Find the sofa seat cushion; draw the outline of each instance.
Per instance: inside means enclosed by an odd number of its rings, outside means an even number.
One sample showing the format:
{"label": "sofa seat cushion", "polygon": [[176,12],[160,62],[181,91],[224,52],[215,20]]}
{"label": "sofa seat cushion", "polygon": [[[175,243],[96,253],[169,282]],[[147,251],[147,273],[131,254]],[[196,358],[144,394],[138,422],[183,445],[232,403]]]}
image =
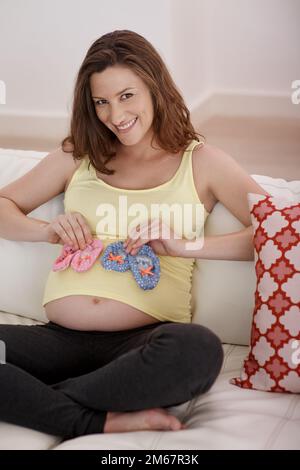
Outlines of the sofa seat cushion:
{"label": "sofa seat cushion", "polygon": [[26,325],[44,324],[47,322],[37,321],[37,320],[18,315],[0,311],[0,324],[10,324],[17,325],[15,324]]}
{"label": "sofa seat cushion", "polygon": [[56,450],[122,450],[145,450],[190,449],[194,450],[211,449],[300,449],[299,427],[300,423],[300,395],[280,394],[241,389],[230,384],[229,380],[233,374],[238,373],[245,356],[248,351],[248,347],[225,344],[224,349],[225,357],[222,372],[211,390],[206,394],[176,407],[169,407],[169,411],[180,419],[187,423],[189,429],[178,431],[143,431],[131,433],[100,434],[81,437],[60,443]]}
{"label": "sofa seat cushion", "polygon": [[1,421],[0,422],[0,450],[48,450],[56,447],[62,440],[58,437],[46,434],[30,429]]}
{"label": "sofa seat cushion", "polygon": [[[0,450],[13,450],[17,449],[32,450],[42,450],[49,449],[56,446],[61,440],[61,439],[55,436],[49,435],[33,430],[1,421],[0,422]],[[42,324],[44,323],[21,316],[0,311],[0,324],[25,325]]]}

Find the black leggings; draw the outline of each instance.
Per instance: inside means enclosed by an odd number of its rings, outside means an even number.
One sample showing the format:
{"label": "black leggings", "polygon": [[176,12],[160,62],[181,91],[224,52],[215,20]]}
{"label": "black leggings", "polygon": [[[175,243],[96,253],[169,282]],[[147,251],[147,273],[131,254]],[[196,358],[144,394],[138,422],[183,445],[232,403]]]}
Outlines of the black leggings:
{"label": "black leggings", "polygon": [[83,435],[103,432],[107,411],[132,411],[160,407],[168,407],[183,403],[208,390],[217,378],[223,362],[223,353],[221,343],[217,336],[208,329],[200,325],[165,322],[156,323],[128,330],[114,331],[81,331],[65,328],[50,322],[45,325],[24,326],[20,325],[0,325],[0,340],[4,340],[6,347],[6,364],[0,364],[0,420],[30,428],[67,439]]}

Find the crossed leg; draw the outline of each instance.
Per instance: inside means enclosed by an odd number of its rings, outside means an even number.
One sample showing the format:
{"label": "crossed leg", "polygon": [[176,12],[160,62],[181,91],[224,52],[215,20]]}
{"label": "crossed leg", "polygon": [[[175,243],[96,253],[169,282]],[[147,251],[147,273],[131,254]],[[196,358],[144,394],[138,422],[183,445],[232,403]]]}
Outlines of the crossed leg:
{"label": "crossed leg", "polygon": [[91,338],[91,334],[80,332],[76,336],[62,335],[70,330],[59,327],[54,330],[46,326],[29,327],[4,325],[0,326],[0,338],[7,343],[7,364],[0,367],[0,379],[2,383],[0,394],[0,418],[18,424],[68,438],[91,433],[104,432],[105,422],[109,409],[114,418],[122,412],[136,411],[176,405],[189,400],[198,394],[206,392],[214,382],[220,370],[223,357],[220,341],[211,331],[199,325],[168,323],[144,329],[135,329],[128,332],[109,335],[103,332]]}

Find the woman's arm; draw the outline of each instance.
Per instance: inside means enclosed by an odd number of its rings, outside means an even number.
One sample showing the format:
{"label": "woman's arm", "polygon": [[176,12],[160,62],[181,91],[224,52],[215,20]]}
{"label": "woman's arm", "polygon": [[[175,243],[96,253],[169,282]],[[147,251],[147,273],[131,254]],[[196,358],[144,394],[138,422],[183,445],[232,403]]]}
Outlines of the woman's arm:
{"label": "woman's arm", "polygon": [[[201,147],[195,149],[193,157],[194,170],[200,176],[194,179],[197,186],[197,180],[201,181],[205,180],[207,191],[209,191],[210,195],[216,202],[220,202],[246,227],[251,226],[251,220],[247,196],[248,193],[253,193],[265,195],[270,195],[228,154],[216,147],[206,144]],[[197,188],[198,194],[201,188]]]}
{"label": "woman's arm", "polygon": [[48,222],[26,216],[17,206],[14,202],[1,196],[0,198],[0,237],[5,239],[19,241],[33,241],[37,242],[46,241],[45,237],[46,235],[45,228],[48,224]]}
{"label": "woman's arm", "polygon": [[220,149],[206,144],[199,148],[195,149],[193,159],[195,167],[195,171],[200,171],[205,180],[212,197],[217,201],[220,201],[246,228],[236,232],[214,236],[204,237],[204,243],[202,248],[190,249],[186,250],[186,243],[184,246],[183,256],[207,259],[236,260],[254,260],[253,235],[253,228],[251,224],[251,218],[248,204],[247,193],[255,193],[265,195],[269,195],[253,178],[249,176],[245,170],[229,155]]}
{"label": "woman's arm", "polygon": [[31,212],[38,207],[64,191],[66,181],[70,175],[76,168],[76,164],[70,154],[62,151],[60,148],[42,159],[37,165],[24,175],[6,186],[0,189],[0,237],[11,240],[30,241],[49,241],[45,239],[46,233],[45,228],[49,223],[26,216]]}
{"label": "woman's arm", "polygon": [[253,236],[253,228],[252,225],[239,231],[228,234],[204,237],[203,247],[198,249],[196,244],[195,249],[187,248],[187,243],[182,244],[183,248],[181,257],[191,258],[228,260],[247,261],[251,261],[254,259]]}

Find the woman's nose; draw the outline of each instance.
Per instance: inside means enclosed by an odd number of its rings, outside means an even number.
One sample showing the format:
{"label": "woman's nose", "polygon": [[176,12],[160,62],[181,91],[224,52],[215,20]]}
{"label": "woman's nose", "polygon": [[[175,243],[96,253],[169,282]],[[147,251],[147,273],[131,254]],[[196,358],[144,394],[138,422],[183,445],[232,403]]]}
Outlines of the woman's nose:
{"label": "woman's nose", "polygon": [[124,114],[122,110],[118,107],[114,106],[116,107],[111,107],[110,114],[110,120],[113,125],[118,126],[124,121]]}

